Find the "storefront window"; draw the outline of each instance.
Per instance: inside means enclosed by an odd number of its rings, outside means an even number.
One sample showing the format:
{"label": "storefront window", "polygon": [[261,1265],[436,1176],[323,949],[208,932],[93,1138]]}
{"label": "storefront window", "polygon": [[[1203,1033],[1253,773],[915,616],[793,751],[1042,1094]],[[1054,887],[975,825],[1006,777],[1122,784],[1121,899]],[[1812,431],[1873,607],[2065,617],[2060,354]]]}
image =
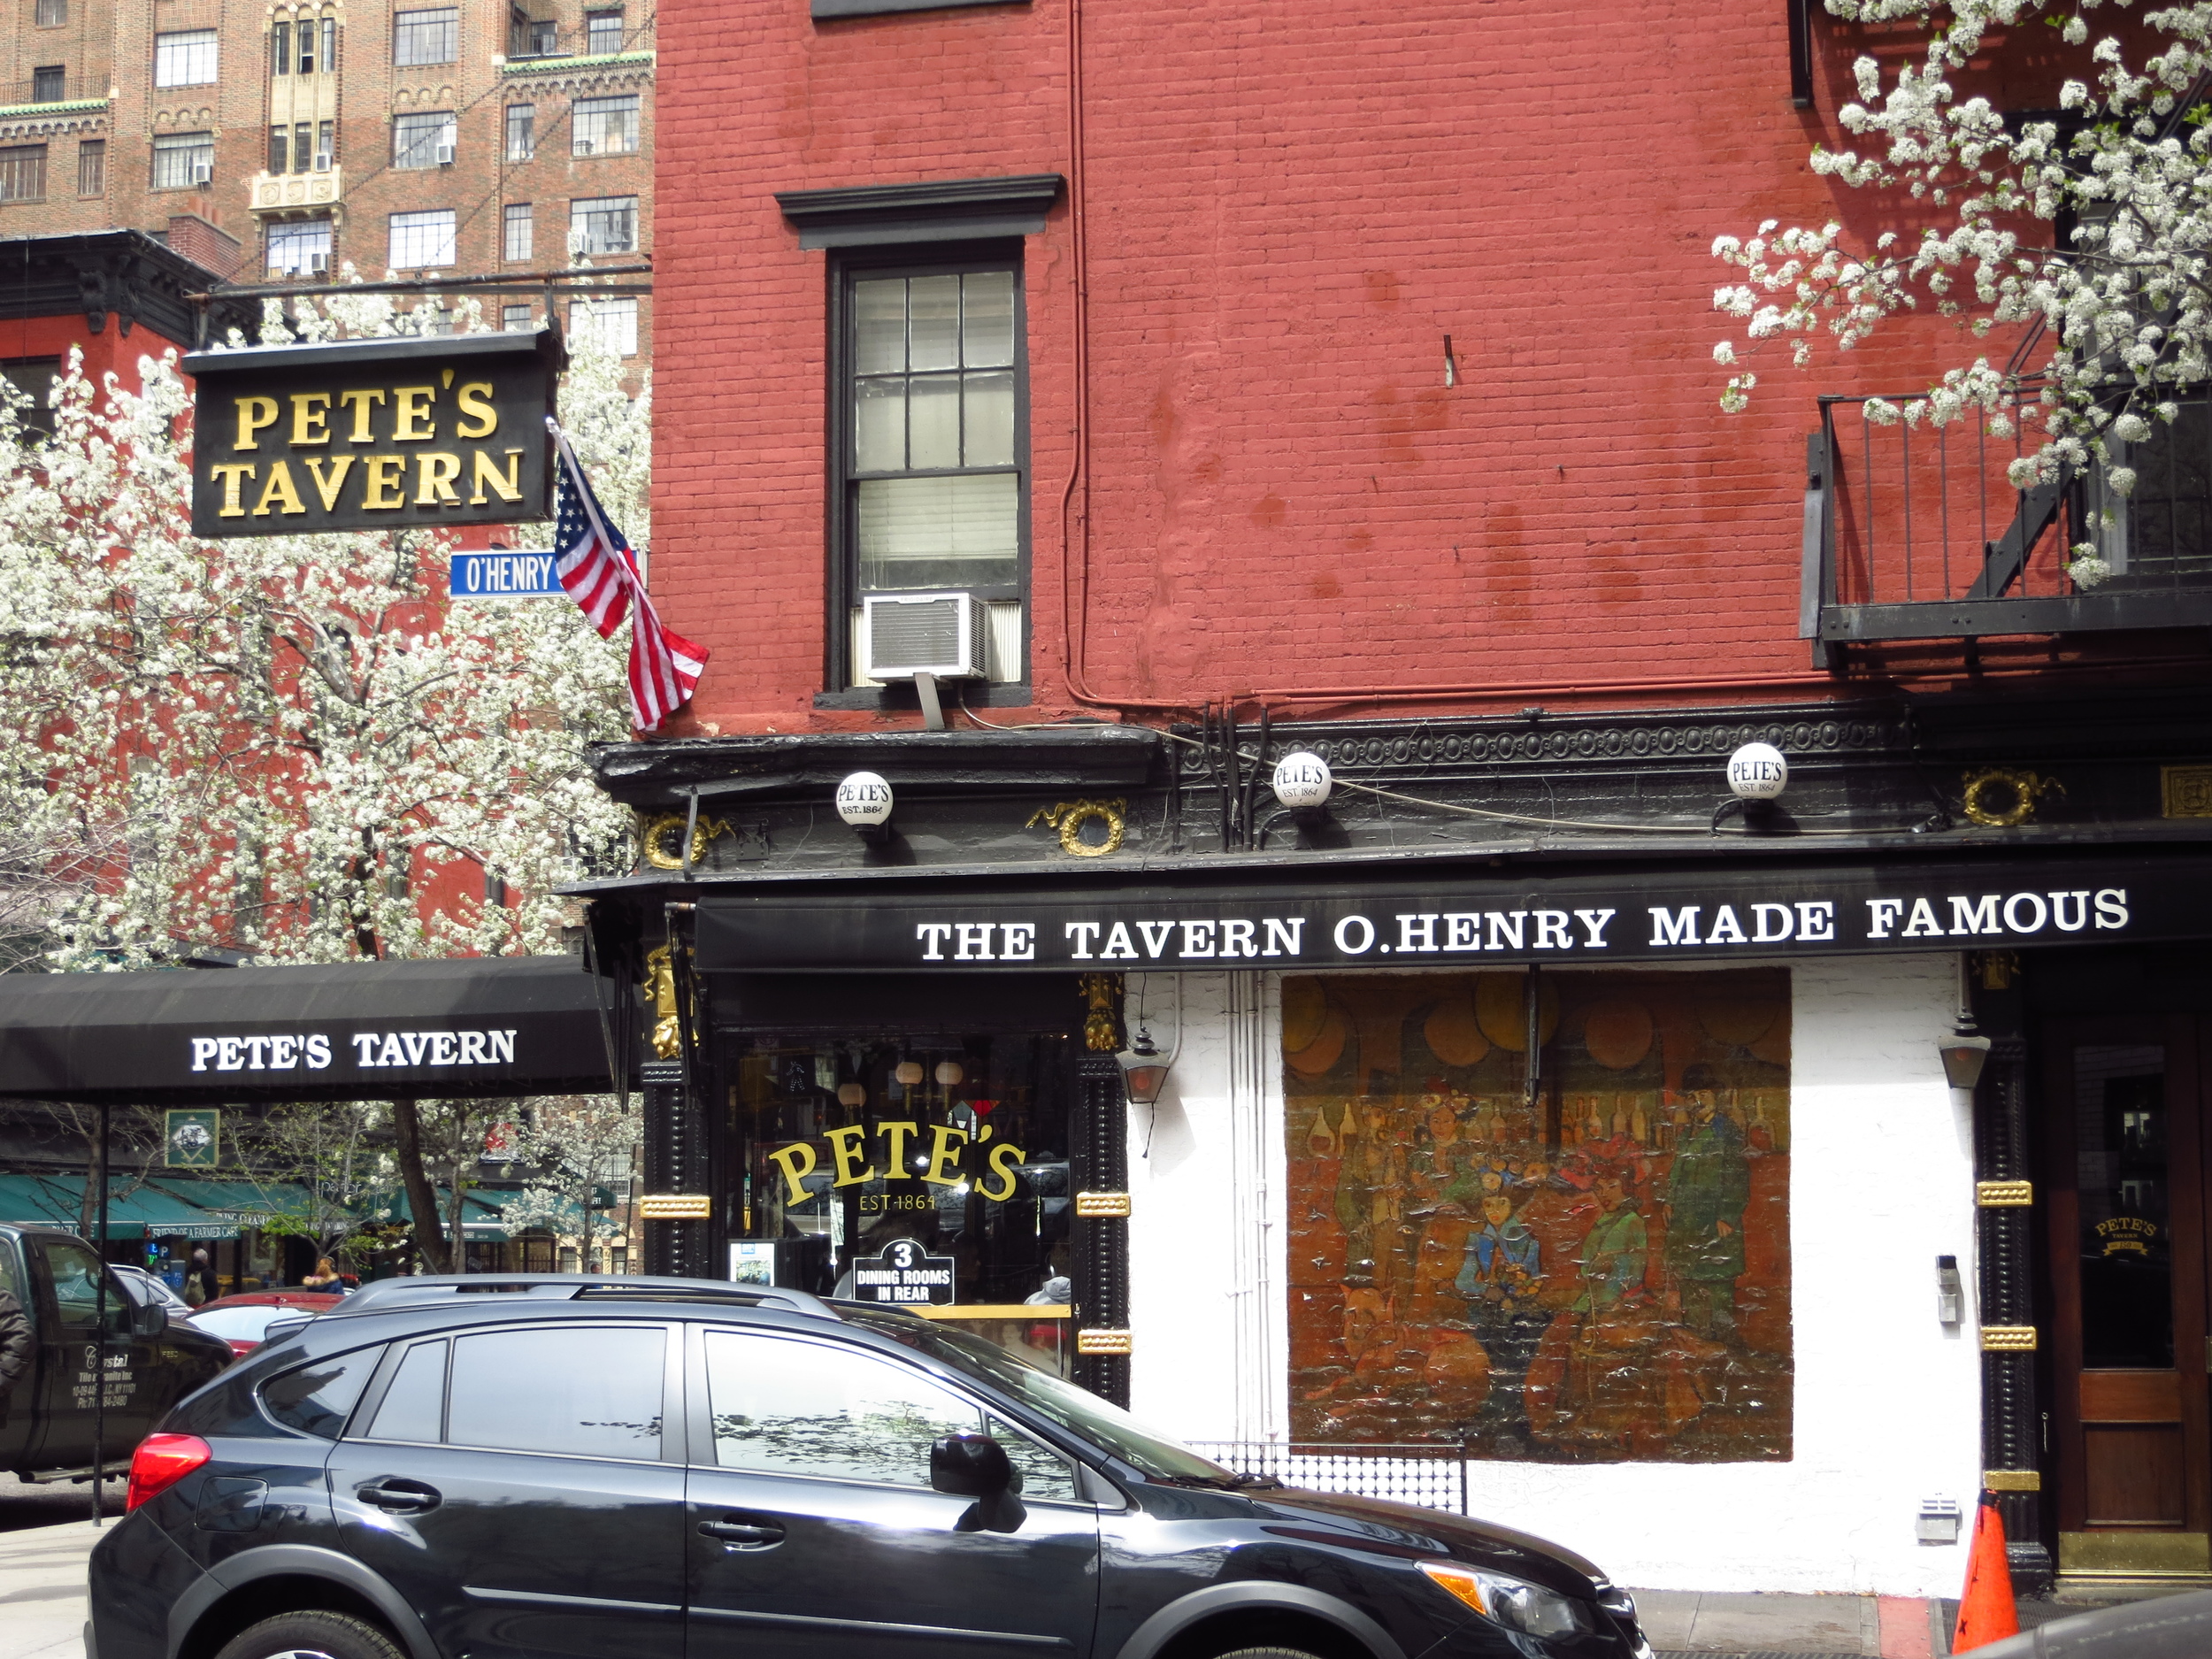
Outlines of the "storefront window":
{"label": "storefront window", "polygon": [[1063,1034],[996,1033],[861,1042],[754,1038],[736,1052],[728,1094],[730,1277],[895,1305],[974,1331],[1031,1363],[1064,1374],[1069,1345],[1070,1112],[1074,1087],[1069,1040]]}
{"label": "storefront window", "polygon": [[1526,974],[1294,977],[1285,981],[1283,1013],[1290,1194],[1293,1439],[1304,1443],[1465,1441],[1479,1456],[1557,1462],[1783,1460],[1791,1455],[1792,1371],[1788,1210],[1790,1012],[1786,972],[1717,974],[1543,972],[1536,980],[1537,1087],[1528,1087],[1531,981]]}

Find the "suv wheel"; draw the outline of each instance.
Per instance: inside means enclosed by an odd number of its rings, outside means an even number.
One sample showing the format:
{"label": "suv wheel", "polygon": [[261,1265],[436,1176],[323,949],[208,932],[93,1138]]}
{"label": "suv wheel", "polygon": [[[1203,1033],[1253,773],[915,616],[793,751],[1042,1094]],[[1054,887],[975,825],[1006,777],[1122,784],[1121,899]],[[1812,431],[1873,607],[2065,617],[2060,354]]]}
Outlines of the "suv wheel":
{"label": "suv wheel", "polygon": [[301,1611],[277,1616],[249,1627],[220,1648],[216,1659],[408,1659],[399,1646],[383,1631],[359,1617],[327,1611]]}

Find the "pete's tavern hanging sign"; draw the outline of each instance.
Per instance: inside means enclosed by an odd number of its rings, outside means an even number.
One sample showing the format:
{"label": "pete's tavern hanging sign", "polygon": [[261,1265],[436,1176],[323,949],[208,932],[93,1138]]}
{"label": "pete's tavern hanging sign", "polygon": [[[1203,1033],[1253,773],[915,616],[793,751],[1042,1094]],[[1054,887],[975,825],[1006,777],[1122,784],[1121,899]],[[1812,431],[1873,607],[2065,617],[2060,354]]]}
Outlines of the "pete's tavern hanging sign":
{"label": "pete's tavern hanging sign", "polygon": [[196,382],[192,504],[194,534],[210,538],[538,520],[549,518],[552,473],[549,430],[560,349],[551,331],[366,340],[195,353],[181,365]]}

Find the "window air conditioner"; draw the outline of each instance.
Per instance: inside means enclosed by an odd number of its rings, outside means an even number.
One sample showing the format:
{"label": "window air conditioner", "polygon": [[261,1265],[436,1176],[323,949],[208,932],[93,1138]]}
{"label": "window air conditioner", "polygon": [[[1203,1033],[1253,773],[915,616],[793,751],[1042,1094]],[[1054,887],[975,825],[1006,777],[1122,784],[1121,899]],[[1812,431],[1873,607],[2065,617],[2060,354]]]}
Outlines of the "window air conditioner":
{"label": "window air conditioner", "polygon": [[864,596],[864,677],[879,681],[908,680],[925,673],[941,679],[980,679],[986,677],[988,630],[986,603],[970,593],[879,594]]}
{"label": "window air conditioner", "polygon": [[442,166],[449,166],[455,164],[455,146],[449,143],[437,145],[435,152],[436,165]]}
{"label": "window air conditioner", "polygon": [[594,152],[594,141],[588,138],[580,137],[575,140],[573,150],[575,154],[580,156],[591,156]]}
{"label": "window air conditioner", "polygon": [[195,186],[206,186],[211,182],[212,172],[212,163],[202,163],[195,165],[192,173],[192,181]]}
{"label": "window air conditioner", "polygon": [[327,273],[329,257],[327,253],[323,251],[311,251],[308,257],[308,270],[312,274],[324,274]]}
{"label": "window air conditioner", "polygon": [[314,158],[313,170],[317,172],[329,172],[332,168],[333,164],[331,156],[318,153]]}
{"label": "window air conditioner", "polygon": [[580,230],[571,230],[567,239],[567,250],[571,256],[581,255],[586,251],[587,241],[585,233]]}

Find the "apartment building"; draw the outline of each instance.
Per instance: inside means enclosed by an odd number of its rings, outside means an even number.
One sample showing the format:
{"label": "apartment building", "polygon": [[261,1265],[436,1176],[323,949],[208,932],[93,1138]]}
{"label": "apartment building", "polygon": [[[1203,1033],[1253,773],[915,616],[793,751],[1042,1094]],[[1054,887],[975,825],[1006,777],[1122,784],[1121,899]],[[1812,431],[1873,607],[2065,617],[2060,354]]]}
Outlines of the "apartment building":
{"label": "apartment building", "polygon": [[[158,0],[130,8],[103,0],[18,0],[0,79],[0,237],[140,228],[234,281],[300,284],[354,267],[366,278],[517,275],[565,268],[573,253],[602,264],[634,262],[651,249],[654,12],[639,0],[539,0],[376,6],[327,0],[247,8],[218,0]],[[649,302],[634,296],[603,301],[593,318],[633,354],[646,349]],[[531,326],[544,304],[507,295],[488,302],[506,326]]]}

